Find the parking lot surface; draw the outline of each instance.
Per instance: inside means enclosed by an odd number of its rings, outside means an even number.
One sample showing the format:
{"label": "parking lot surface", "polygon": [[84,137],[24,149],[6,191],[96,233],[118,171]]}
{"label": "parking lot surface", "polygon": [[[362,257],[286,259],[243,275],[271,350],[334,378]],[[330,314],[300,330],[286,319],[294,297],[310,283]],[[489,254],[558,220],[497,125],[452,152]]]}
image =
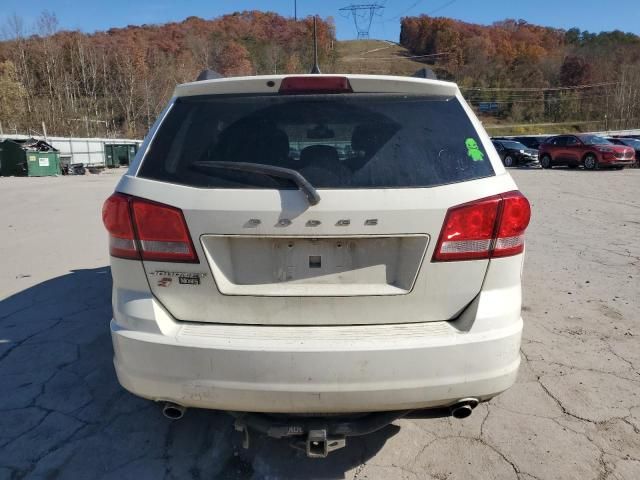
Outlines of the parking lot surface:
{"label": "parking lot surface", "polygon": [[325,460],[309,460],[279,441],[255,437],[249,450],[244,451],[227,415],[215,412],[190,409],[182,420],[172,423],[163,417],[158,406],[130,395],[118,385],[111,362],[112,348],[109,333],[111,283],[106,238],[100,219],[101,205],[119,178],[114,174],[51,178],[0,178],[0,473],[0,478],[237,479],[318,478],[327,479],[640,479],[640,170],[587,172],[580,170],[514,170],[512,175],[532,204],[533,218],[527,236],[524,288],[522,364],[516,386],[479,408],[468,419],[402,420],[371,436],[348,440],[348,445]]}

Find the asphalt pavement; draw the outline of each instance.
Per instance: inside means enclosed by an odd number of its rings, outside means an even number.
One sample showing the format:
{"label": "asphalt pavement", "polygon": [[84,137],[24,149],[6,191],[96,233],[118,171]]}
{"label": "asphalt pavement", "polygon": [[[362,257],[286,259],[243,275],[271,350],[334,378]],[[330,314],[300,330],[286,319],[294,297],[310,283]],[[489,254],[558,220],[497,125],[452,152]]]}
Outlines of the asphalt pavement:
{"label": "asphalt pavement", "polygon": [[263,479],[308,478],[337,479],[628,479],[640,479],[640,171],[512,170],[512,174],[533,205],[533,221],[528,231],[524,281],[522,365],[516,386],[480,407],[468,419],[402,420],[369,437],[350,439],[346,448],[323,460],[309,460],[280,441],[255,437],[250,450],[243,450],[230,418],[223,413],[190,409],[182,420],[173,423],[163,417],[158,406],[129,394],[118,385],[112,365],[112,348],[109,332],[111,283],[106,236],[100,221],[100,207],[117,182],[118,174],[49,178],[0,178],[0,461],[0,479],[38,478],[91,479]]}

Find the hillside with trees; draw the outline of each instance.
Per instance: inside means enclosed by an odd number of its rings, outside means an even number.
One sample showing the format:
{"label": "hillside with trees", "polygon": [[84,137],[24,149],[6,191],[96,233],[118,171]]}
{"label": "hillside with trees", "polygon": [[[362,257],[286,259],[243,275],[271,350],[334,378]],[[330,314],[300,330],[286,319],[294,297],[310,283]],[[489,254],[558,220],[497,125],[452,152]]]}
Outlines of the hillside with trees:
{"label": "hillside with trees", "polygon": [[[312,56],[312,17],[298,20],[267,12],[245,11],[206,20],[192,16],[181,22],[158,25],[130,26],[91,34],[60,30],[55,14],[43,12],[35,26],[27,28],[19,17],[13,16],[2,29],[6,40],[0,43],[0,123],[5,133],[42,133],[42,121],[51,135],[142,137],[171,95],[176,84],[193,80],[206,67],[226,75],[308,73]],[[567,31],[528,24],[521,20],[506,20],[487,26],[465,23],[451,19],[421,16],[401,18],[400,45],[385,41],[336,41],[332,18],[318,21],[319,57],[323,72],[371,73],[407,75],[427,64],[442,78],[457,81],[491,133],[508,133],[636,128],[640,125],[640,36],[618,32],[591,33],[573,29]],[[492,125],[507,126],[502,131]]]}
{"label": "hillside with trees", "polygon": [[638,127],[640,123],[640,37],[620,31],[595,33],[573,29],[567,31],[528,24],[524,21],[507,20],[487,26],[466,23],[446,18],[437,18],[424,16],[402,18],[400,43],[414,55],[418,55],[433,66],[439,77],[458,82],[466,98],[485,116],[490,115],[507,122],[522,123],[547,122],[573,124],[576,128],[585,130]]}
{"label": "hillside with trees", "polygon": [[[240,75],[309,72],[312,55],[312,17],[297,21],[269,12],[248,11],[205,20],[193,16],[179,23],[133,26],[90,34],[74,31],[59,31],[58,22],[54,14],[45,12],[40,16],[36,28],[38,35],[29,34],[20,18],[14,16],[5,27],[5,36],[11,39],[0,43],[0,122],[5,132],[41,132],[43,121],[50,135],[109,136],[142,137],[168,100],[176,84],[194,80],[202,69],[211,68],[225,75]],[[317,21],[319,60],[330,69],[335,62],[334,54],[335,31],[332,20]]]}

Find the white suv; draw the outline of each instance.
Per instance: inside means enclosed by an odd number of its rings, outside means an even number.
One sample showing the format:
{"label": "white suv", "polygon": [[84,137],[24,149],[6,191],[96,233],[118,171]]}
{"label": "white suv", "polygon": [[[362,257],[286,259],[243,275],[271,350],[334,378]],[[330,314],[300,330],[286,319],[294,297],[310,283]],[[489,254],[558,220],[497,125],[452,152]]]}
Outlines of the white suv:
{"label": "white suv", "polygon": [[520,361],[521,315],[521,277],[525,232],[530,216],[529,204],[505,169],[483,128],[453,83],[415,78],[361,75],[245,76],[181,84],[147,137],[134,163],[103,207],[103,220],[109,233],[113,287],[113,317],[111,328],[119,382],[132,393],[165,404],[165,415],[178,419],[188,406],[233,412],[239,431],[259,430],[272,436],[302,439],[310,456],[322,456],[344,444],[344,437],[373,431],[406,414],[467,416],[476,405],[513,385]]}

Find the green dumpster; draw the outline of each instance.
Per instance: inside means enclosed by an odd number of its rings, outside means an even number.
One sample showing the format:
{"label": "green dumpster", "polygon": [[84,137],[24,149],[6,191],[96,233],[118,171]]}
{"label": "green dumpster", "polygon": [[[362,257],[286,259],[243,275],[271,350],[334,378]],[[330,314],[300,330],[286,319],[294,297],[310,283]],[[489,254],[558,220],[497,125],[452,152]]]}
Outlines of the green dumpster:
{"label": "green dumpster", "polygon": [[137,144],[105,144],[105,163],[108,168],[116,168],[116,167],[129,165],[133,160],[137,152],[138,148]]}
{"label": "green dumpster", "polygon": [[46,176],[59,175],[61,174],[60,165],[59,152],[54,152],[27,151],[27,162],[28,176]]}
{"label": "green dumpster", "polygon": [[0,142],[0,175],[5,176],[48,176],[57,175],[61,174],[59,152],[55,149],[45,142],[32,139],[28,140],[18,140],[8,139]]}

